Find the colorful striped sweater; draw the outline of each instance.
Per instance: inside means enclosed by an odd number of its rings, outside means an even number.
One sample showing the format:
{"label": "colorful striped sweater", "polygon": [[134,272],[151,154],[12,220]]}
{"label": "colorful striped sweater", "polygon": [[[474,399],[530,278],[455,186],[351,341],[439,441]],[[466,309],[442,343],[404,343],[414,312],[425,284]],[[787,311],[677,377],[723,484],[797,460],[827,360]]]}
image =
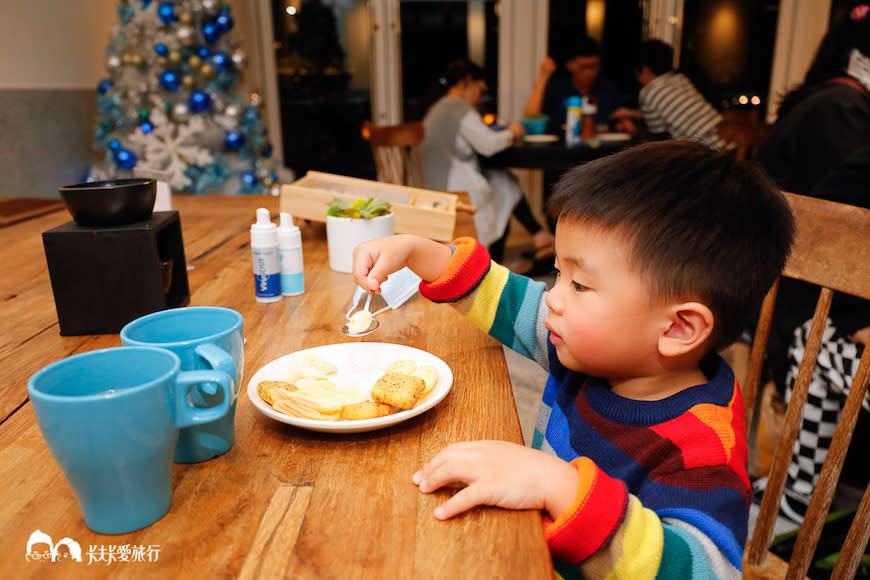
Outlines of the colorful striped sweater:
{"label": "colorful striped sweater", "polygon": [[491,261],[484,247],[470,238],[457,239],[450,266],[442,278],[430,284],[420,283],[420,293],[433,301],[450,302],[494,338],[550,370],[531,446],[568,460],[582,475],[574,506],[554,522],[544,515],[545,530],[557,573],[563,577],[654,579],[658,578],[739,578],[747,528],[750,497],[741,395],[731,370],[721,358],[712,354],[702,362],[702,370],[710,380],[659,401],[635,401],[613,394],[607,381],[568,370],[560,364],[544,326],[546,285],[515,274]]}

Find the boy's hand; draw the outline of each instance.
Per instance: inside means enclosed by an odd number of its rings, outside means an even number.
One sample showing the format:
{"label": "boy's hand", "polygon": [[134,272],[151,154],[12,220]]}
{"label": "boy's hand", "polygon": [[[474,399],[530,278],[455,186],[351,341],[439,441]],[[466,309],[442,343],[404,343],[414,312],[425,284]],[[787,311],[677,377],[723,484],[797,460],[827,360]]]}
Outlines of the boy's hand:
{"label": "boy's hand", "polygon": [[579,483],[579,474],[570,464],[552,455],[516,444],[502,441],[475,441],[455,443],[445,448],[413,475],[413,481],[423,493],[430,493],[450,483],[459,482],[467,485],[435,510],[435,517],[444,520],[479,505],[490,505],[510,509],[545,509],[553,519],[571,506],[576,496]]}
{"label": "boy's hand", "polygon": [[380,285],[386,280],[388,275],[407,266],[427,282],[436,281],[446,270],[452,254],[449,247],[429,239],[407,234],[403,234],[376,239],[360,244],[354,249],[352,273],[355,282],[365,289],[380,293]]}

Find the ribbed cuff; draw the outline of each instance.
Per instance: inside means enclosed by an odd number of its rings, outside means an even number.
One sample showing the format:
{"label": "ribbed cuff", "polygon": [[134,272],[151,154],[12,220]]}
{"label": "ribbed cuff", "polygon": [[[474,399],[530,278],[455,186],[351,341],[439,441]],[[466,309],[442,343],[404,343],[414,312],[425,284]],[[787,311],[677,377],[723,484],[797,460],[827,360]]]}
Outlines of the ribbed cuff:
{"label": "ribbed cuff", "polygon": [[419,286],[419,292],[426,298],[435,302],[455,302],[466,296],[474,290],[487,274],[491,264],[490,256],[487,250],[475,239],[468,237],[455,239],[452,245],[456,247],[446,271],[439,279],[429,283],[421,282]]}
{"label": "ribbed cuff", "polygon": [[588,458],[580,457],[570,463],[580,473],[580,485],[573,505],[554,521],[545,514],[544,521],[546,539],[552,556],[567,563],[578,564],[591,556],[610,543],[614,535],[626,517],[629,496],[625,484],[620,480],[609,477]]}

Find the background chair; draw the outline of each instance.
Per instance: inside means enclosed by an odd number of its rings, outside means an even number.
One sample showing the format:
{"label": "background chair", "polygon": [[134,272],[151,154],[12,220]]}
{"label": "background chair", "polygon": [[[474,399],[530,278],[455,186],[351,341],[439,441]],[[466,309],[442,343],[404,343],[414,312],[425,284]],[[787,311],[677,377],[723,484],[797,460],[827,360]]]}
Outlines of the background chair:
{"label": "background chair", "polygon": [[395,184],[425,188],[423,178],[422,166],[418,147],[424,138],[424,129],[421,122],[409,122],[393,126],[377,125],[367,121],[362,124],[362,132],[363,138],[369,141],[377,168],[378,180]]}
{"label": "background chair", "polygon": [[773,126],[760,119],[758,112],[754,111],[742,111],[734,109],[726,109],[722,114],[722,120],[717,128],[720,138],[734,148],[735,157],[741,161],[750,157],[756,152],[758,148],[767,138]]}
{"label": "background chair", "polygon": [[[870,378],[870,348],[865,349],[802,526],[799,531],[791,560],[786,563],[768,551],[787,476],[787,471],[821,342],[822,334],[835,290],[870,300],[870,247],[866,242],[870,233],[870,210],[823,200],[785,193],[796,217],[797,231],[795,244],[783,276],[811,282],[822,287],[802,360],[785,417],[782,434],[775,452],[755,527],[744,555],[743,578],[804,578],[810,566],[824,523],[829,511]],[[751,424],[778,287],[778,281],[765,298],[750,355],[746,381],[743,390],[747,430]],[[866,490],[842,548],[831,578],[853,578],[870,536],[870,494]]]}

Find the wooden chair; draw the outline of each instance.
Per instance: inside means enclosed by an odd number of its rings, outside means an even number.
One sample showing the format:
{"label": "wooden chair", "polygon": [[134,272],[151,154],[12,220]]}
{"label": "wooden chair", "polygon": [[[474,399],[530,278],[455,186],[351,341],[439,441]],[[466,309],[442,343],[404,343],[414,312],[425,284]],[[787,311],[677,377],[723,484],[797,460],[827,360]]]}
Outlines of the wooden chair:
{"label": "wooden chair", "polygon": [[719,137],[733,148],[736,159],[741,161],[746,159],[755,153],[760,145],[765,141],[770,133],[772,126],[760,119],[758,113],[754,111],[740,111],[732,109],[726,109],[722,114],[722,120],[717,127]]}
{"label": "wooden chair", "polygon": [[[784,421],[783,431],[774,455],[756,525],[744,555],[743,577],[748,579],[771,578],[804,578],[808,570],[836,489],[845,458],[870,378],[870,348],[865,349],[802,526],[790,562],[784,562],[768,551],[789,465],[822,335],[834,290],[870,300],[870,246],[866,243],[870,234],[870,210],[787,193],[787,198],[795,215],[797,226],[796,242],[783,275],[822,286],[802,360]],[[765,298],[751,351],[746,382],[743,390],[747,429],[751,425],[778,286],[778,281]],[[833,579],[853,578],[870,536],[870,492],[867,488],[832,574]]]}
{"label": "wooden chair", "polygon": [[375,125],[366,120],[362,127],[362,136],[369,141],[377,168],[378,180],[395,184],[425,188],[423,177],[422,166],[418,146],[423,141],[424,131],[422,122],[409,122],[393,126]]}

